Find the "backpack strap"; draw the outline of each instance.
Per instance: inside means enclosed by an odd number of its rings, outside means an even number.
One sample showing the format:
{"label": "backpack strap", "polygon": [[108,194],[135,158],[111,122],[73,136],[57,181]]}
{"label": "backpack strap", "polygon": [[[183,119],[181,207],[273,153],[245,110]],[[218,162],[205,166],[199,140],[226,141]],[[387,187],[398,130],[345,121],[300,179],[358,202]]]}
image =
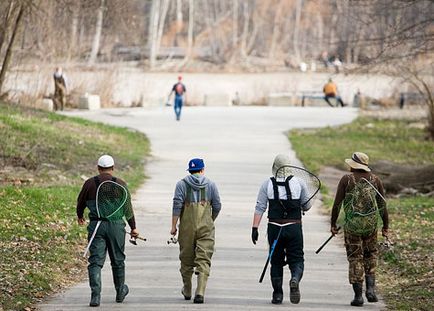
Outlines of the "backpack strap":
{"label": "backpack strap", "polygon": [[289,181],[292,179],[293,175],[289,176],[288,176],[285,181],[285,188],[287,196],[287,198],[289,201],[292,197],[292,196],[289,185]]}
{"label": "backpack strap", "polygon": [[272,182],[274,195],[274,199],[277,200],[279,199],[279,195],[278,190],[277,182],[275,178],[276,177],[271,177],[270,179]]}

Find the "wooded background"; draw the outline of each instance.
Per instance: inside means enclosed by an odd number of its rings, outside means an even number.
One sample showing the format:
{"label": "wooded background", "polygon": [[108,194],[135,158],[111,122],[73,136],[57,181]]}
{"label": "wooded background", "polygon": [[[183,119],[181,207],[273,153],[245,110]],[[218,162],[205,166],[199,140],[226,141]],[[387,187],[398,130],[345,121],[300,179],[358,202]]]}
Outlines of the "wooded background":
{"label": "wooded background", "polygon": [[[336,59],[344,63],[346,70],[374,71],[398,77],[420,94],[430,109],[430,123],[434,124],[434,53],[434,0],[429,0],[1,0],[0,5],[0,95],[8,68],[13,65],[79,63],[88,64],[116,62],[135,60],[144,70],[171,71],[254,71],[258,72],[299,68],[302,63],[328,67]],[[430,131],[434,138],[434,125]]]}
{"label": "wooded background", "polygon": [[16,57],[20,59],[53,62],[61,60],[77,60],[86,62],[128,60],[145,60],[148,67],[153,68],[170,59],[182,59],[185,64],[188,60],[197,59],[217,64],[237,64],[241,62],[283,63],[289,66],[296,66],[303,61],[332,59],[337,57],[346,64],[364,64],[394,59],[411,58],[433,52],[434,43],[434,4],[431,0],[213,0],[4,0],[0,4],[0,53],[5,56],[14,35]]}

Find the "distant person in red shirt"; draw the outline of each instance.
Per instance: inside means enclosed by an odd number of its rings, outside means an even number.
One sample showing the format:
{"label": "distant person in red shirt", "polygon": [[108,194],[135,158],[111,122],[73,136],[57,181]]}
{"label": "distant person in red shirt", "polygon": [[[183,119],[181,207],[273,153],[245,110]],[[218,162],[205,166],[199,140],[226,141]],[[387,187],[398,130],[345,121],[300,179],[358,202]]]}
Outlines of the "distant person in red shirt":
{"label": "distant person in red shirt", "polygon": [[182,76],[178,76],[178,81],[177,83],[173,85],[172,89],[168,97],[168,103],[170,100],[170,96],[174,93],[175,93],[174,104],[174,108],[176,116],[176,120],[178,121],[180,120],[181,110],[184,102],[186,102],[186,97],[185,92],[186,94],[186,89],[185,85],[181,82],[182,78]]}

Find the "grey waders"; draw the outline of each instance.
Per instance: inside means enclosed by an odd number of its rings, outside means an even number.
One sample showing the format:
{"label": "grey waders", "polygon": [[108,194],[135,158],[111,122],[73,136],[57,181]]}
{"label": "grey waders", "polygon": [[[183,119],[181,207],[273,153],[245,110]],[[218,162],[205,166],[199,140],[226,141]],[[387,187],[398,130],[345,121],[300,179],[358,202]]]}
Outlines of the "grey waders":
{"label": "grey waders", "polygon": [[181,266],[180,271],[182,276],[183,282],[182,294],[186,300],[191,299],[192,286],[191,281],[193,270],[197,276],[197,286],[194,301],[196,303],[203,303],[207,280],[210,272],[211,260],[214,250],[214,239],[215,231],[210,202],[206,201],[206,192],[205,188],[201,188],[199,192],[199,202],[194,202],[193,197],[193,190],[191,186],[186,183],[187,187],[187,191],[186,200],[180,216],[180,220],[178,240],[180,247],[180,256]]}

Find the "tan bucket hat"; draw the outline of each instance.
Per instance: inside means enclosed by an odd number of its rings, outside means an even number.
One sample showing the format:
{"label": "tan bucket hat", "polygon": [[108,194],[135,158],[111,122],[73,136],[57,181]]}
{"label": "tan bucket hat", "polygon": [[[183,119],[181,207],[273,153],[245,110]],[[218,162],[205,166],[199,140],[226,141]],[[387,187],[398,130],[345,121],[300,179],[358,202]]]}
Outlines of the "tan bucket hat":
{"label": "tan bucket hat", "polygon": [[368,165],[369,161],[369,157],[365,153],[359,152],[354,152],[352,155],[351,159],[345,159],[345,163],[354,169],[360,169],[365,171],[370,172],[371,170]]}

